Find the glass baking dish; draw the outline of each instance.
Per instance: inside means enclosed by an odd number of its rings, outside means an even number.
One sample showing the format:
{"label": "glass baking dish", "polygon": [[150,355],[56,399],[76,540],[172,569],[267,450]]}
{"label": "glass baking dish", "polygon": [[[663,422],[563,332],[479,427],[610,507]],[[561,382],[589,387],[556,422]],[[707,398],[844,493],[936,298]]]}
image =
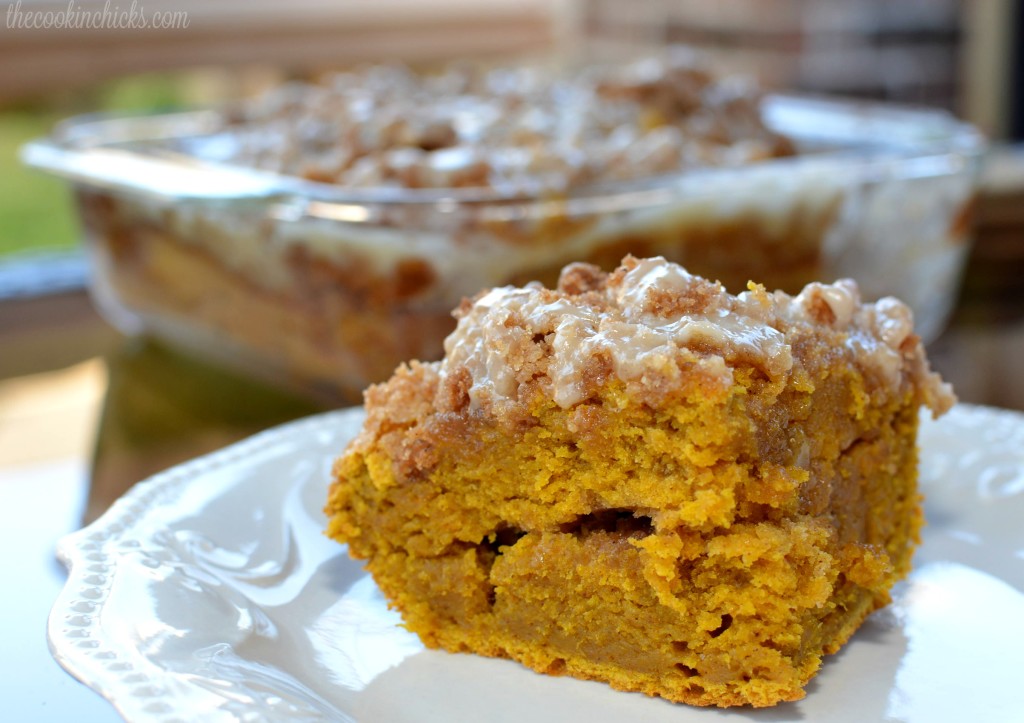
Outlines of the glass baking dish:
{"label": "glass baking dish", "polygon": [[454,325],[450,310],[482,288],[537,279],[551,284],[565,262],[584,260],[613,268],[625,254],[666,256],[739,292],[750,279],[795,293],[808,281],[854,277],[867,298],[898,295],[915,310],[918,331],[927,339],[938,334],[953,303],[968,244],[977,166],[985,144],[976,130],[942,112],[819,98],[768,96],[761,107],[768,127],[793,139],[801,154],[739,167],[698,169],[639,181],[596,184],[547,198],[503,196],[487,189],[353,189],[219,163],[231,138],[229,114],[212,110],[133,118],[78,117],[59,125],[53,135],[23,148],[25,162],[68,179],[75,193],[93,266],[92,291],[101,312],[126,333],[148,333],[196,352],[333,400],[354,402],[365,385],[386,378],[401,361],[440,357],[443,339]]}

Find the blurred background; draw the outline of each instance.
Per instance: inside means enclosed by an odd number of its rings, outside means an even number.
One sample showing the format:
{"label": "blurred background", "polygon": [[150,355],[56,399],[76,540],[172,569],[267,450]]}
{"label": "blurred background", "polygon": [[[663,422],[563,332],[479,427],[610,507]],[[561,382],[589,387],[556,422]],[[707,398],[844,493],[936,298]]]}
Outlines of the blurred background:
{"label": "blurred background", "polygon": [[[0,666],[14,696],[5,709],[11,720],[113,720],[113,710],[58,669],[42,643],[45,616],[64,579],[52,551],[56,538],[94,519],[133,483],[162,469],[279,423],[328,408],[333,404],[257,381],[144,337],[119,333],[96,312],[88,293],[90,275],[73,198],[64,181],[24,166],[18,152],[27,142],[50,134],[58,120],[87,112],[146,113],[213,105],[253,96],[288,80],[316,79],[330,71],[383,60],[425,67],[464,58],[509,59],[588,53],[609,57],[682,43],[703,50],[724,71],[752,75],[772,89],[910,104],[945,110],[977,126],[992,141],[964,218],[971,244],[955,309],[944,331],[928,344],[932,363],[956,388],[963,401],[1024,409],[1024,208],[1024,12],[1015,0],[493,0],[153,0],[114,3],[104,0],[3,0],[0,4],[0,528],[8,536],[0,546],[0,568],[14,577],[20,594],[4,596],[5,648],[17,655]],[[114,21],[86,28],[83,18],[103,13]]]}
{"label": "blurred background", "polygon": [[126,338],[101,319],[87,299],[88,272],[75,211],[64,183],[22,165],[18,149],[29,140],[47,135],[59,119],[86,112],[152,112],[211,105],[258,94],[289,79],[315,79],[328,71],[374,61],[400,61],[424,67],[459,58],[517,58],[585,51],[605,56],[682,43],[705,51],[722,70],[755,76],[768,88],[940,107],[978,126],[993,143],[982,172],[973,218],[973,245],[957,309],[946,332],[930,345],[934,362],[967,401],[1024,408],[1024,382],[1015,361],[1024,351],[1024,149],[1024,14],[1013,0],[724,0],[714,3],[680,0],[489,0],[379,0],[372,2],[233,0],[155,0],[140,7],[149,17],[147,27],[62,27],[51,19],[70,8],[79,14],[111,11],[110,2],[23,0],[0,6],[0,460],[10,465],[77,455],[86,461],[92,483],[88,520],[133,482],[163,467],[275,423],[324,408],[324,404],[238,376],[142,338]]}

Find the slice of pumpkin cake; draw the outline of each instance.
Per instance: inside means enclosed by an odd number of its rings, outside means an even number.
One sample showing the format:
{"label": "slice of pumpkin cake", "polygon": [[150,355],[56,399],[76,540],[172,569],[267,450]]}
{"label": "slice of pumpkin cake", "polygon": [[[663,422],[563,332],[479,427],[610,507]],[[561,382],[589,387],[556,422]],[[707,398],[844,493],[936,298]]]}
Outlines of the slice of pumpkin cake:
{"label": "slice of pumpkin cake", "polygon": [[769,705],[799,698],[825,654],[837,651],[870,612],[888,603],[891,585],[907,573],[921,522],[915,439],[921,405],[939,415],[955,401],[951,392],[929,368],[907,307],[891,297],[863,305],[853,281],[809,285],[796,297],[754,286],[737,296],[662,259],[628,259],[611,275],[581,263],[565,268],[557,289],[497,287],[462,305],[443,362],[402,366],[390,380],[366,391],[366,426],[337,462],[328,502],[329,534],[361,559],[406,623],[429,647],[512,658],[537,671],[605,681],[614,687],[698,705]]}

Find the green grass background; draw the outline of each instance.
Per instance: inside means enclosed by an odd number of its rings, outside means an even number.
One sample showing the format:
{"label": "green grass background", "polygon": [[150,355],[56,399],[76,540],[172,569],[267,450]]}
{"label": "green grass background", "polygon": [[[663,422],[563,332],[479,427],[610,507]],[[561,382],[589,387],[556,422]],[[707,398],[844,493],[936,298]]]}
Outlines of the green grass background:
{"label": "green grass background", "polygon": [[178,76],[161,74],[124,78],[92,88],[0,107],[0,256],[35,249],[68,249],[78,244],[79,233],[75,212],[66,184],[60,179],[24,166],[19,159],[19,149],[26,142],[49,134],[55,124],[64,118],[80,113],[99,111],[132,112],[172,109],[187,104],[186,86]]}

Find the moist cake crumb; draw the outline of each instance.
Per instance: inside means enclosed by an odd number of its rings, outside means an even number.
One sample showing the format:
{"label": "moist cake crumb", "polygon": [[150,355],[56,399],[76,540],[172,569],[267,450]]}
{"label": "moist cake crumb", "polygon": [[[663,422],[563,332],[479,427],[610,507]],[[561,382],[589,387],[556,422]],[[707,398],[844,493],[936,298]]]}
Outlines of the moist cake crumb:
{"label": "moist cake crumb", "polygon": [[461,305],[442,362],[401,366],[390,380],[366,391],[367,424],[336,463],[327,508],[330,534],[361,560],[409,627],[430,647],[510,658],[540,672],[604,681],[616,688],[698,705],[768,705],[801,698],[823,655],[837,651],[870,612],[886,604],[893,583],[907,574],[921,523],[915,440],[920,407],[941,415],[955,400],[949,387],[931,372],[907,307],[893,298],[863,304],[854,281],[809,285],[795,297],[752,284],[738,296],[661,258],[628,258],[610,275],[584,263],[567,266],[555,290],[536,285],[494,288]]}

